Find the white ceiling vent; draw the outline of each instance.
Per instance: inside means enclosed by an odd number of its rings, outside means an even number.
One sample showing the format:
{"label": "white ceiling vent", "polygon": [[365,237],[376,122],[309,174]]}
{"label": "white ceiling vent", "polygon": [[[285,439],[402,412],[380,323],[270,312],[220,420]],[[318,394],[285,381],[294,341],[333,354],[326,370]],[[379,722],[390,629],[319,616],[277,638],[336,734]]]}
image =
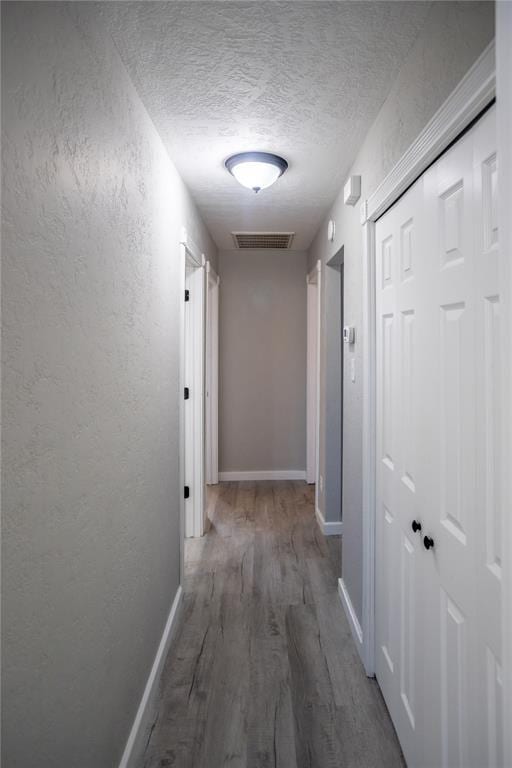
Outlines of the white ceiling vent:
{"label": "white ceiling vent", "polygon": [[285,233],[275,232],[232,232],[236,249],[290,249],[293,240],[294,234],[289,232]]}

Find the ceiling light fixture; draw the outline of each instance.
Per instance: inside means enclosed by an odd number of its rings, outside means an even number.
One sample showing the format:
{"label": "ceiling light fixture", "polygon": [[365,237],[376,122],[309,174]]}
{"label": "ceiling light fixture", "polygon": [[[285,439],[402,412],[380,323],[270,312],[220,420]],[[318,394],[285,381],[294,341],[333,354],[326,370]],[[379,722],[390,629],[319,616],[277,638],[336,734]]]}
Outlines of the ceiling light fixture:
{"label": "ceiling light fixture", "polygon": [[256,193],[263,189],[272,185],[288,168],[288,164],[286,160],[279,156],[265,152],[243,152],[229,157],[225,162],[225,166],[228,170],[242,186],[252,190]]}

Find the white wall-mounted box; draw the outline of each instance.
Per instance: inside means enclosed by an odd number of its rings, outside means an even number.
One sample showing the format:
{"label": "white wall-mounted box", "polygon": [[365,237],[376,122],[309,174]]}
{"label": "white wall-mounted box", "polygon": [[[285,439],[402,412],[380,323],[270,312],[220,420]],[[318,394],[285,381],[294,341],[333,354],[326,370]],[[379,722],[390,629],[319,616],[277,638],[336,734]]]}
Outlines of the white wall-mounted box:
{"label": "white wall-mounted box", "polygon": [[355,342],[355,328],[352,326],[345,326],[343,329],[343,339],[345,343],[352,344]]}
{"label": "white wall-mounted box", "polygon": [[361,193],[361,176],[350,176],[344,187],[344,204],[353,206],[359,200]]}

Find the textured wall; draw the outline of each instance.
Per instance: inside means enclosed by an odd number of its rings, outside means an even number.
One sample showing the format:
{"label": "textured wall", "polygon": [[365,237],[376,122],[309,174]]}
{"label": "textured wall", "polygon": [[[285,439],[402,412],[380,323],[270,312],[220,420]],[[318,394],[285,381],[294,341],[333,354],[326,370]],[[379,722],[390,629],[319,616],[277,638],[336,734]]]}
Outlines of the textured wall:
{"label": "textured wall", "polygon": [[219,471],[290,470],[305,470],[306,454],[306,253],[291,251],[222,251],[220,255],[220,352]]}
{"label": "textured wall", "polygon": [[[107,2],[112,34],[128,69],[179,170],[192,191],[220,248],[232,248],[231,230],[295,231],[294,247],[299,250],[307,248],[325,212],[333,200],[365,132],[372,123],[428,13],[429,2],[338,2],[261,0],[224,2]],[[223,168],[223,159],[236,152],[257,149],[280,153],[290,162],[290,171],[273,187],[258,195],[242,190]]]}
{"label": "textured wall", "polygon": [[183,224],[211,258],[215,252],[184,188],[126,74],[111,41],[98,30],[93,4],[2,3],[3,255],[3,708],[2,764],[7,768],[113,768],[121,756],[179,580],[178,391],[178,235]]}
{"label": "textured wall", "polygon": [[[385,103],[366,137],[350,171],[362,176],[362,199],[368,197],[450,93],[494,35],[494,4],[490,2],[434,2],[424,26],[411,49]],[[341,246],[345,245],[345,324],[356,326],[357,340],[353,351],[345,351],[344,379],[343,550],[343,576],[357,614],[361,618],[362,604],[362,526],[361,515],[362,493],[361,463],[362,459],[362,390],[361,365],[362,285],[362,239],[358,204],[353,208],[344,206],[341,192],[319,230],[309,252],[310,267],[320,258],[324,265]],[[336,221],[336,238],[334,243],[327,242],[327,222],[330,217]],[[325,344],[321,370],[321,388],[325,398],[326,378]],[[356,357],[356,382],[351,383],[349,357]],[[320,452],[320,471],[324,473],[325,451]],[[321,433],[325,436],[325,424],[321,423]],[[323,325],[330,320],[324,314]],[[321,496],[320,504],[326,504]]]}

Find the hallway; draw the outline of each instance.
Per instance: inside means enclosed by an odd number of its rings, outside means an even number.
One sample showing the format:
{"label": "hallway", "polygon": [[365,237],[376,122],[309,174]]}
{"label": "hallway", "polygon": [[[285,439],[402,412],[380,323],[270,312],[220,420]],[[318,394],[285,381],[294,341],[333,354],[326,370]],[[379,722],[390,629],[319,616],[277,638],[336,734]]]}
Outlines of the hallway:
{"label": "hallway", "polygon": [[512,768],[512,472],[512,268],[512,3],[493,0],[149,0],[89,2],[4,0],[1,4],[2,86],[2,414],[1,427],[2,768],[269,768]]}
{"label": "hallway", "polygon": [[341,552],[341,537],[324,538],[314,517],[314,487],[299,481],[223,483],[209,490],[211,529],[202,539],[187,539],[184,607],[177,634],[164,669],[157,718],[140,768],[220,768],[225,765],[252,768],[340,768],[396,768],[403,764],[399,746],[376,682],[366,678],[336,591]]}

